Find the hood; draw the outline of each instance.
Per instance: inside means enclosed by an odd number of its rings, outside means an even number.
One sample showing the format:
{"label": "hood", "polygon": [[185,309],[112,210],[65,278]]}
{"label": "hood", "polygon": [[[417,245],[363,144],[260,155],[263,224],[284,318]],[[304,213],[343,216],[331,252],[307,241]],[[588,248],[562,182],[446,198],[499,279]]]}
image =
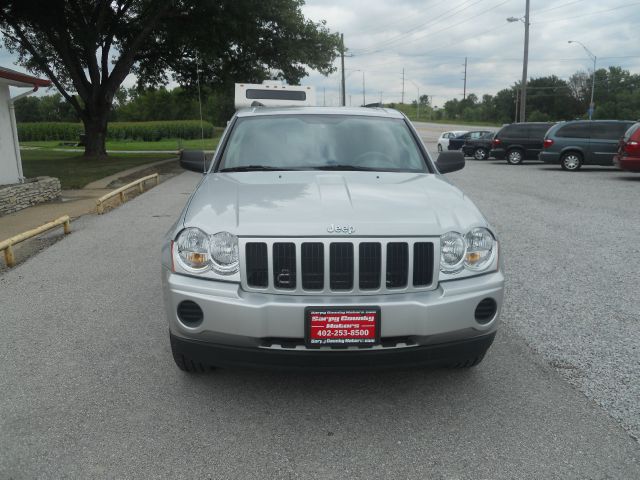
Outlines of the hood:
{"label": "hood", "polygon": [[193,194],[184,215],[184,226],[197,227],[211,234],[221,231],[228,231],[239,236],[435,236],[453,230],[464,232],[475,226],[487,226],[486,221],[472,202],[457,188],[438,175],[431,174],[368,172],[277,171],[273,172],[245,172],[208,174]]}

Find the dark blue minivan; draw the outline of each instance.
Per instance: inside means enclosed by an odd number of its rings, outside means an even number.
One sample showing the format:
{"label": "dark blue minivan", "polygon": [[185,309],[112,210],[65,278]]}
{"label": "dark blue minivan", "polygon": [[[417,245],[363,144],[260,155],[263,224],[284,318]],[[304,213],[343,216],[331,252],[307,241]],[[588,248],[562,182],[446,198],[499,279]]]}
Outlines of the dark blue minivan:
{"label": "dark blue minivan", "polygon": [[543,150],[539,155],[539,159],[547,163],[559,164],[565,171],[576,171],[584,164],[608,166],[613,165],[613,158],[617,151],[620,138],[624,135],[628,128],[633,125],[634,121],[610,120],[583,120],[557,123],[546,132],[543,144]]}

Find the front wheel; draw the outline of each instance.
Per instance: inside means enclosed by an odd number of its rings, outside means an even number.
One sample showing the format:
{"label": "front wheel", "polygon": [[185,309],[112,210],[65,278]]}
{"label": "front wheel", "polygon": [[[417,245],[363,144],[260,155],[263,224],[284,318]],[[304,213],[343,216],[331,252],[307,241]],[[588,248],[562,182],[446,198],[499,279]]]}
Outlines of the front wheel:
{"label": "front wheel", "polygon": [[473,154],[473,157],[477,160],[484,160],[487,158],[488,154],[487,150],[483,148],[476,148]]}
{"label": "front wheel", "polygon": [[438,152],[441,153],[443,150],[443,148],[441,144],[438,144],[437,147]]}
{"label": "front wheel", "polygon": [[507,162],[512,165],[518,165],[522,163],[523,159],[523,154],[521,150],[515,149],[514,150],[510,150],[507,154]]}
{"label": "front wheel", "polygon": [[579,169],[582,165],[582,159],[581,155],[575,152],[568,152],[563,155],[560,160],[561,166],[564,170],[569,171],[575,171]]}

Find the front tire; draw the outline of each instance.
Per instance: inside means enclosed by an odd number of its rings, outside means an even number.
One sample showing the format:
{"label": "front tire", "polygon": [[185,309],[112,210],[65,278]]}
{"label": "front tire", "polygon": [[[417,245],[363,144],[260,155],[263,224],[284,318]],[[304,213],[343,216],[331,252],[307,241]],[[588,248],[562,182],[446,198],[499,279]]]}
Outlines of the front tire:
{"label": "front tire", "polygon": [[514,165],[518,165],[522,164],[523,160],[523,153],[521,150],[517,149],[512,149],[514,150],[509,150],[507,153],[507,157],[506,159],[509,164]]}
{"label": "front tire", "polygon": [[560,160],[560,163],[563,170],[570,171],[576,171],[580,169],[582,165],[583,161],[582,157],[579,153],[575,152],[568,152],[563,154]]}
{"label": "front tire", "polygon": [[443,148],[441,144],[438,144],[437,147],[438,152],[441,153],[443,150]]}
{"label": "front tire", "polygon": [[482,148],[476,148],[473,153],[473,157],[477,160],[484,160],[488,157],[488,153],[486,149]]}

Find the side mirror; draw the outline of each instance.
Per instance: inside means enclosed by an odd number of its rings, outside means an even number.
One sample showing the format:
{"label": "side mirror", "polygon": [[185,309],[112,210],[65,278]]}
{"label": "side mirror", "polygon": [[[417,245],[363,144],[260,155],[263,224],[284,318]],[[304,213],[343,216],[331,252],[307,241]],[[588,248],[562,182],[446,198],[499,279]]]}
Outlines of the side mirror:
{"label": "side mirror", "polygon": [[443,174],[452,172],[457,171],[463,169],[465,165],[465,161],[463,153],[460,151],[444,151],[439,154],[436,162],[436,166],[439,172]]}
{"label": "side mirror", "polygon": [[207,154],[202,150],[180,150],[180,166],[184,169],[201,173],[205,173],[209,168],[212,158],[212,154]]}

